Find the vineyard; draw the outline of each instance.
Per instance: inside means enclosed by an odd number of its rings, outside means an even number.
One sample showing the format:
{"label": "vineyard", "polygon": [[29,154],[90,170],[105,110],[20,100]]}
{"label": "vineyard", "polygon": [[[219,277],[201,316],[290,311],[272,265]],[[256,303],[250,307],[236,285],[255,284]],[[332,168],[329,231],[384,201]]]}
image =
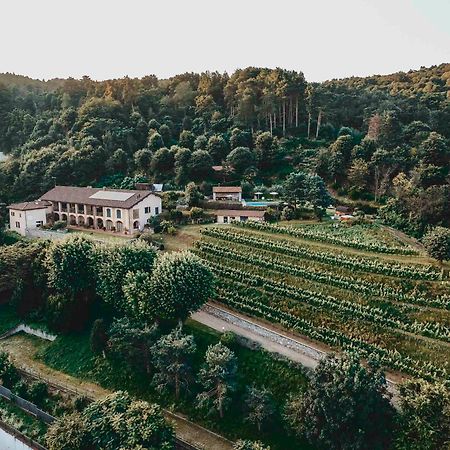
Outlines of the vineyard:
{"label": "vineyard", "polygon": [[354,352],[363,358],[376,358],[386,369],[428,379],[444,379],[450,383],[447,364],[450,350],[450,282],[438,267],[414,258],[414,264],[407,255],[418,255],[415,249],[392,242],[365,240],[362,232],[357,236],[347,230],[333,230],[328,234],[326,229],[319,224],[306,227],[284,227],[276,225],[253,223],[242,223],[227,227],[206,228],[193,250],[209,264],[218,279],[216,300],[236,310],[277,324],[336,349]]}

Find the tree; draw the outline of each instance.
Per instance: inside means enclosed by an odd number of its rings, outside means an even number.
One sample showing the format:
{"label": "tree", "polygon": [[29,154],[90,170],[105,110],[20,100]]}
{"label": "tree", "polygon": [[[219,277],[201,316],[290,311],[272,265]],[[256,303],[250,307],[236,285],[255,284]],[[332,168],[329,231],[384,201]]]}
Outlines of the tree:
{"label": "tree", "polygon": [[128,308],[123,299],[123,289],[125,278],[128,272],[134,273],[139,271],[149,273],[152,271],[154,262],[156,258],[156,252],[153,247],[142,241],[135,241],[129,245],[108,245],[97,247],[95,256],[96,286],[97,292],[112,309],[123,314]]}
{"label": "tree", "polygon": [[95,448],[91,438],[86,420],[81,414],[76,412],[75,413],[63,415],[50,425],[45,436],[46,440],[46,444],[49,450],[94,450]]}
{"label": "tree", "polygon": [[[175,158],[175,181],[178,186],[184,186],[188,181],[190,176],[189,165],[191,157],[192,151],[186,148],[176,147]],[[171,148],[174,149],[174,147]]]}
{"label": "tree", "polygon": [[256,426],[259,432],[261,431],[263,426],[268,424],[273,417],[274,413],[274,405],[269,391],[265,388],[260,389],[253,385],[247,389],[247,393],[245,401],[247,408],[247,415],[246,420]]}
{"label": "tree", "polygon": [[230,143],[231,149],[234,149],[238,147],[244,147],[251,148],[252,146],[252,136],[250,132],[240,130],[239,128],[234,128],[232,131],[230,139]]}
{"label": "tree", "polygon": [[194,150],[195,136],[192,132],[187,130],[183,130],[180,134],[179,139],[179,145],[182,147],[188,148],[191,150]]}
{"label": "tree", "polygon": [[127,393],[118,391],[92,403],[81,413],[75,413],[63,416],[55,421],[49,428],[46,437],[47,445],[50,450],[61,450],[126,449],[174,450],[175,446],[173,426],[167,423],[159,406],[142,401],[133,401]]}
{"label": "tree", "polygon": [[325,208],[329,206],[333,202],[331,195],[330,195],[322,178],[317,175],[308,174],[306,178],[306,198],[308,202],[312,205],[314,212],[317,218],[321,219],[325,213]]}
{"label": "tree", "polygon": [[95,244],[83,236],[76,236],[64,240],[52,243],[48,249],[44,263],[47,270],[48,288],[55,294],[49,296],[47,302],[49,320],[52,326],[62,331],[81,330],[89,318],[90,308],[94,298],[95,287],[94,262],[94,252]]}
{"label": "tree", "polygon": [[241,176],[244,172],[250,168],[254,167],[256,162],[255,157],[248,147],[237,147],[230,152],[226,158],[226,163],[230,168],[236,175]]}
{"label": "tree", "polygon": [[214,278],[209,268],[204,264],[200,258],[193,254],[188,252],[181,252],[177,253],[167,253],[162,255],[158,260],[156,264],[151,278],[151,282],[155,299],[157,299],[160,305],[160,318],[169,320],[178,319],[183,321],[188,317],[190,313],[197,311],[200,307],[210,299],[214,291]]}
{"label": "tree", "polygon": [[444,167],[447,167],[447,173],[448,171],[448,166],[450,163],[450,149],[448,144],[442,136],[435,132],[431,132],[428,137],[421,144],[418,149],[418,154],[422,161],[426,164]]}
{"label": "tree", "polygon": [[368,163],[362,159],[354,159],[349,169],[348,174],[348,179],[350,184],[362,190],[367,186],[369,180],[369,176],[370,172]]}
{"label": "tree", "polygon": [[[112,359],[122,364],[126,371],[131,372],[135,368],[144,369],[147,374],[150,374],[152,369],[151,360],[151,350],[159,336],[159,330],[157,325],[147,323],[126,317],[114,321],[111,325],[108,332],[108,336],[107,357]],[[126,361],[125,365],[122,363]]]}
{"label": "tree", "polygon": [[195,139],[194,146],[194,150],[207,150],[208,140],[208,138],[204,135],[200,135]]}
{"label": "tree", "polygon": [[[127,272],[123,281],[122,289],[125,302],[124,310],[127,317],[147,323],[153,323],[164,314],[163,309],[163,304],[155,294],[155,287],[153,284],[152,277],[149,272],[139,270],[134,272]],[[160,225],[164,231],[164,220]]]}
{"label": "tree", "polygon": [[223,137],[219,135],[213,135],[208,139],[207,149],[213,159],[214,162],[219,164],[225,159],[227,152],[228,147],[227,143]]}
{"label": "tree", "polygon": [[330,149],[332,154],[339,154],[342,159],[342,163],[344,167],[347,167],[349,163],[354,145],[354,141],[352,136],[348,134],[340,135],[332,145],[331,143]]}
{"label": "tree", "polygon": [[148,148],[153,151],[156,151],[164,147],[165,144],[162,137],[159,133],[154,130],[151,129],[149,133],[148,144]]}
{"label": "tree", "polygon": [[243,440],[239,440],[233,445],[233,450],[270,450],[270,446],[265,446],[262,442],[258,441]]}
{"label": "tree", "polygon": [[332,201],[332,199],[321,177],[304,172],[292,172],[286,179],[283,185],[283,189],[287,198],[296,208],[298,204],[303,204],[307,202],[311,203],[316,215],[320,218],[323,214],[323,209],[330,205]]}
{"label": "tree", "polygon": [[275,142],[273,137],[270,132],[265,132],[258,135],[255,141],[255,151],[256,157],[258,164],[258,168],[265,170],[271,167],[273,162],[274,154],[274,150]]}
{"label": "tree", "polygon": [[403,449],[413,448],[417,450],[435,450],[448,448],[450,441],[450,396],[448,388],[441,383],[429,383],[423,380],[410,380],[400,386],[400,406],[401,406],[399,434],[397,440],[397,444],[398,448]]}
{"label": "tree", "polygon": [[142,149],[137,151],[134,155],[134,162],[137,169],[141,172],[145,174],[149,171],[151,164],[153,154],[152,154],[151,150],[147,149]]}
{"label": "tree", "polygon": [[389,447],[393,425],[394,410],[388,398],[385,376],[377,367],[373,361],[369,361],[368,368],[364,367],[353,357],[346,355],[342,357],[330,356],[320,362],[315,371],[307,391],[299,399],[289,400],[285,412],[286,421],[295,434],[304,436],[313,444],[320,448],[335,449],[380,449]]}
{"label": "tree", "polygon": [[378,140],[383,148],[390,149],[394,148],[401,143],[402,135],[402,130],[401,126],[400,121],[396,112],[391,110],[392,111],[386,111],[382,114],[380,123]]}
{"label": "tree", "polygon": [[171,144],[172,140],[171,131],[170,127],[166,124],[162,124],[159,129],[159,133],[161,136],[164,146],[169,147]]}
{"label": "tree", "polygon": [[191,158],[189,162],[189,167],[191,176],[193,180],[203,180],[210,177],[212,173],[212,169],[213,161],[209,153],[205,150],[197,150],[192,153]]}
{"label": "tree", "polygon": [[20,377],[17,370],[12,362],[10,357],[9,357],[8,353],[4,352],[0,352],[0,380],[3,385],[7,387],[12,388],[16,384]]}
{"label": "tree", "polygon": [[173,331],[166,335],[161,337],[154,346],[153,351],[155,365],[159,373],[156,373],[153,380],[158,390],[161,391],[170,387],[174,388],[176,399],[179,399],[181,390],[188,388],[191,376],[191,367],[189,363],[189,358],[195,354],[196,348],[193,336],[183,334],[182,329],[179,325]]}
{"label": "tree", "polygon": [[123,149],[120,148],[115,151],[107,161],[106,166],[108,170],[111,174],[119,173],[126,174],[128,170],[128,157],[126,153]]}
{"label": "tree", "polygon": [[158,176],[167,176],[168,172],[172,170],[174,166],[174,155],[167,147],[162,147],[157,150],[153,155],[151,163],[151,168],[154,173]]}
{"label": "tree", "polygon": [[190,218],[193,222],[203,217],[204,217],[205,214],[203,208],[193,207],[189,210],[189,216]]}
{"label": "tree", "polygon": [[202,409],[206,408],[209,413],[218,412],[220,418],[223,418],[226,407],[229,404],[231,395],[235,389],[235,379],[237,368],[236,358],[233,352],[221,343],[209,346],[206,352],[204,365],[201,369],[199,374],[200,382],[205,390],[197,396],[198,403],[198,407]]}
{"label": "tree", "polygon": [[90,338],[90,344],[92,352],[96,354],[103,354],[105,357],[105,350],[107,345],[108,337],[106,332],[106,328],[103,319],[98,319],[94,321],[91,331]]}
{"label": "tree", "polygon": [[448,228],[438,226],[431,230],[424,236],[422,241],[429,256],[436,259],[440,262],[446,260],[450,260],[450,229]]}
{"label": "tree", "polygon": [[186,202],[189,207],[195,207],[199,206],[200,202],[204,197],[201,193],[198,186],[195,183],[191,182],[186,186],[185,191],[185,200]]}
{"label": "tree", "polygon": [[45,262],[45,265],[48,271],[48,282],[51,288],[61,294],[68,294],[79,298],[89,296],[95,284],[94,270],[93,269],[95,244],[90,240],[82,236],[76,236],[60,241],[55,241],[48,249]]}

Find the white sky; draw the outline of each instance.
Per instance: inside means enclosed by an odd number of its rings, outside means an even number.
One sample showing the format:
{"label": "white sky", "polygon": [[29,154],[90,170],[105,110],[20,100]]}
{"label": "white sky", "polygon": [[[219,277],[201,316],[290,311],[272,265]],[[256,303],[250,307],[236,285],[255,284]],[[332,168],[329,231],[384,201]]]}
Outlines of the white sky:
{"label": "white sky", "polygon": [[248,66],[280,67],[303,71],[308,81],[318,81],[338,77],[392,72],[450,61],[450,0],[152,0],[0,0],[0,72],[12,72],[42,79],[88,75],[95,79],[117,78],[127,75],[131,77],[155,74],[161,78],[188,71],[229,71]]}

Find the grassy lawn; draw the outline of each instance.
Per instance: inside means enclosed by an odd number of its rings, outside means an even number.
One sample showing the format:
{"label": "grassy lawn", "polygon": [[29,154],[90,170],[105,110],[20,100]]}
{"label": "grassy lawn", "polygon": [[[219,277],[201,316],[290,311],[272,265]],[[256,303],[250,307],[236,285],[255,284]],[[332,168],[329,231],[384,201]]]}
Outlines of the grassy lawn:
{"label": "grassy lawn", "polygon": [[0,305],[0,335],[12,328],[18,325],[21,321],[17,316],[14,310],[11,306],[7,305]]}
{"label": "grassy lawn", "polygon": [[201,230],[213,226],[217,226],[217,224],[206,224],[202,225],[185,225],[178,228],[176,234],[172,235],[155,235],[159,237],[162,237],[166,252],[167,251],[173,251],[188,250],[193,246],[195,241],[199,240],[201,237]]}
{"label": "grassy lawn", "polygon": [[[139,371],[133,372],[123,366],[119,367],[102,358],[98,358],[91,352],[89,342],[89,333],[80,335],[62,336],[52,343],[41,347],[38,351],[37,358],[49,366],[78,378],[95,382],[110,390],[126,389],[137,397],[157,402],[169,409],[183,413],[194,421],[231,439],[242,437],[261,439],[271,444],[273,450],[292,448],[304,449],[309,448],[306,444],[294,440],[285,434],[281,426],[280,413],[288,392],[298,392],[304,389],[308,380],[300,367],[287,361],[275,359],[271,354],[261,350],[253,350],[236,343],[231,346],[238,360],[238,374],[235,398],[222,422],[212,417],[206,417],[194,407],[194,396],[197,391],[194,387],[192,394],[177,403],[172,395],[157,393],[151,386],[149,375]],[[275,420],[265,431],[258,433],[255,427],[245,422],[243,407],[243,397],[245,393],[245,387],[254,383],[258,386],[265,386],[272,392],[277,411]],[[219,342],[220,334],[194,321],[188,320],[185,326],[185,331],[194,335],[197,346],[197,352],[193,360],[194,373],[197,373],[203,361],[204,353],[208,345]]]}
{"label": "grassy lawn", "polygon": [[81,235],[100,241],[107,243],[120,243],[122,244],[127,242],[134,237],[130,235],[116,235],[101,231],[90,230],[86,230],[70,229],[69,227],[69,235],[74,235],[76,234]]}

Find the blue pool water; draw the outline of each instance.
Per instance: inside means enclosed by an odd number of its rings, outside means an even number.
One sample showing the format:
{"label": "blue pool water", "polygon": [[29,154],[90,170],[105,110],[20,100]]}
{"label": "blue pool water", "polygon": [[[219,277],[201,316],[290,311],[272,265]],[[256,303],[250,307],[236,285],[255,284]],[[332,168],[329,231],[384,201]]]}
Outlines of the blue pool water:
{"label": "blue pool water", "polygon": [[249,201],[251,202],[246,201],[245,204],[247,206],[264,206],[277,205],[278,203],[279,202],[263,201]]}

